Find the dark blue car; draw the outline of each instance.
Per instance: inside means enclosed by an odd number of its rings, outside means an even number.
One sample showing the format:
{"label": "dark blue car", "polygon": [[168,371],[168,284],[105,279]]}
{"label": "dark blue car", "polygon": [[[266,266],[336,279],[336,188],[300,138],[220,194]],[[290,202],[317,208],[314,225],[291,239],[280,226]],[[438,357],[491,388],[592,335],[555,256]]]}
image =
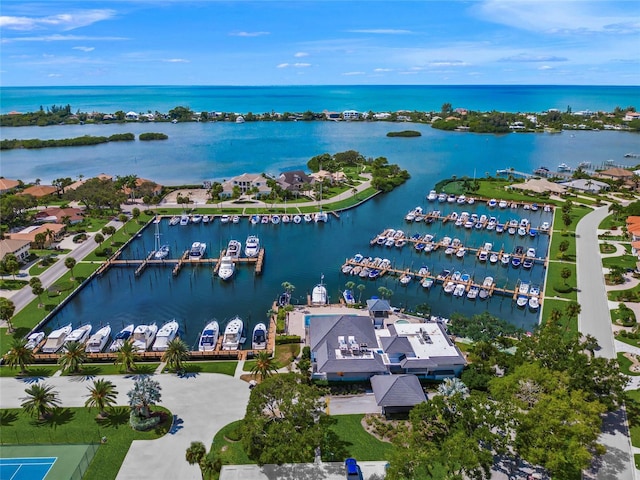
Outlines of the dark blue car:
{"label": "dark blue car", "polygon": [[347,458],[345,461],[346,476],[347,480],[363,480],[362,473],[360,467],[357,462],[354,458]]}

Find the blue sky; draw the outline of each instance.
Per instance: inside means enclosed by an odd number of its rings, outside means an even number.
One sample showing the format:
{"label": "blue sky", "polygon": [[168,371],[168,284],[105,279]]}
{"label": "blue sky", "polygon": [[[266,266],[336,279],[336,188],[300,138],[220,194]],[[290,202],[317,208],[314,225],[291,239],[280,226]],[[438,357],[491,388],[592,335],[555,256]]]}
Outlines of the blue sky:
{"label": "blue sky", "polygon": [[501,0],[447,1],[243,1],[86,0],[68,1],[1,0],[0,7],[0,81],[3,86],[154,85],[224,85],[489,84],[640,85],[640,1]]}

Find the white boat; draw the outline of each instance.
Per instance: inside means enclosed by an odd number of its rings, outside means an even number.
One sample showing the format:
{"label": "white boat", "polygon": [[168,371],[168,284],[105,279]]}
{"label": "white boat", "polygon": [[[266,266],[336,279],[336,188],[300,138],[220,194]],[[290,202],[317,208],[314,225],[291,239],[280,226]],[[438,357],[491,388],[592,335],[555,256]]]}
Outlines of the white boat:
{"label": "white boat", "polygon": [[285,224],[290,223],[291,219],[289,215],[285,214],[282,217],[282,223]]}
{"label": "white boat", "polygon": [[110,325],[106,325],[100,329],[90,337],[85,349],[86,352],[91,353],[98,353],[102,352],[106,345],[109,340],[111,333],[111,329]]}
{"label": "white boat", "polygon": [[558,172],[570,172],[571,170],[571,168],[565,163],[560,163],[557,168]]}
{"label": "white boat", "polygon": [[152,344],[155,339],[158,328],[156,324],[154,323],[150,325],[139,325],[134,329],[132,339],[133,337],[133,348],[138,351],[146,351]]}
{"label": "white boat", "polygon": [[448,281],[444,286],[443,288],[445,293],[452,293],[455,288],[456,284],[456,283],[452,281]]}
{"label": "white boat", "polygon": [[33,332],[35,333],[31,333],[27,338],[27,341],[25,345],[25,348],[29,350],[33,350],[40,345],[40,344],[45,337],[45,336],[44,332]]}
{"label": "white boat", "polygon": [[550,223],[546,221],[544,222],[543,222],[539,228],[540,231],[544,231],[545,232],[549,231],[550,227]]}
{"label": "white boat", "polygon": [[494,280],[492,276],[486,276],[483,281],[482,287],[490,288],[494,283]]}
{"label": "white boat", "polygon": [[182,226],[184,226],[189,224],[189,216],[185,214],[182,214],[180,218],[179,223]]}
{"label": "white boat", "polygon": [[180,217],[178,216],[172,216],[169,221],[169,225],[172,226],[174,226],[180,223]]}
{"label": "white boat", "polygon": [[456,257],[459,258],[463,258],[466,253],[466,249],[465,247],[460,247],[457,251],[456,253]]}
{"label": "white boat", "polygon": [[199,260],[204,257],[206,250],[206,243],[202,242],[197,242],[197,241],[193,243],[189,252],[189,260]]}
{"label": "white boat", "polygon": [[526,256],[530,258],[536,258],[536,252],[535,248],[531,247],[530,249],[529,247],[526,253]]}
{"label": "white boat", "polygon": [[346,303],[346,304],[350,305],[355,304],[355,298],[354,298],[352,290],[346,288],[343,292],[343,297]]}
{"label": "white boat", "polygon": [[432,278],[426,277],[421,283],[422,287],[426,289],[428,289],[433,285],[434,281]]}
{"label": "white boat", "polygon": [[164,324],[157,332],[155,341],[152,347],[152,351],[166,351],[170,342],[176,338],[178,332],[179,326],[178,322],[174,318],[172,320]]}
{"label": "white boat", "polygon": [[314,217],[314,221],[317,223],[320,222],[326,223],[328,220],[328,214],[325,212],[321,210],[322,211],[317,212]]}
{"label": "white boat", "polygon": [[191,218],[191,222],[195,224],[197,224],[201,222],[203,217],[199,214],[194,214]]}
{"label": "white boat", "polygon": [[229,241],[227,248],[226,255],[231,257],[233,258],[237,258],[240,256],[241,248],[241,244],[242,243],[237,240],[233,239]]}
{"label": "white boat", "polygon": [[[311,299],[311,303],[314,305],[324,305],[328,303],[328,299],[326,287],[323,282],[324,278],[324,274],[321,277],[321,282],[315,286],[312,290]],[[367,275],[368,277],[368,270]]]}
{"label": "white boat", "polygon": [[235,270],[235,264],[233,261],[232,257],[228,256],[223,256],[220,260],[220,266],[218,270],[218,275],[221,279],[226,280],[230,279],[233,275]]}
{"label": "white boat", "polygon": [[258,215],[252,215],[250,218],[250,223],[254,225],[259,224],[260,222],[260,216]]}
{"label": "white boat", "polygon": [[233,215],[231,219],[231,222],[235,224],[238,224],[240,220],[240,219],[239,215]]}
{"label": "white boat", "polygon": [[301,216],[296,214],[297,215],[294,215],[292,219],[293,223],[298,224],[300,224],[302,220],[302,218]]}
{"label": "white boat", "polygon": [[226,325],[223,337],[222,346],[222,350],[237,350],[241,342],[242,337],[244,329],[244,324],[241,318],[237,316]]}
{"label": "white boat", "polygon": [[203,215],[202,219],[202,223],[205,224],[211,223],[210,222],[212,217],[211,217],[208,215]]}
{"label": "white boat", "polygon": [[267,329],[265,323],[259,323],[253,328],[252,341],[252,350],[261,350],[266,349],[267,345]]}
{"label": "white boat", "polygon": [[169,254],[170,250],[170,246],[167,244],[161,246],[155,251],[154,255],[154,259],[159,260],[165,259]]}
{"label": "white boat", "polygon": [[447,202],[450,203],[455,203],[457,198],[455,194],[449,194],[447,197]]}
{"label": "white boat", "polygon": [[446,193],[440,193],[437,198],[438,202],[446,202],[447,198],[448,197]]}
{"label": "white boat", "polygon": [[435,190],[431,190],[427,196],[427,200],[431,201],[435,201],[438,197],[438,195],[436,191]]}
{"label": "white boat", "polygon": [[261,218],[261,224],[268,224],[270,223],[270,219],[269,215],[263,215]]}
{"label": "white boat", "polygon": [[64,342],[65,346],[73,342],[77,342],[82,344],[86,342],[88,339],[92,330],[92,326],[90,324],[86,324],[75,329],[67,336]]}
{"label": "white boat", "polygon": [[220,217],[220,222],[224,224],[228,224],[230,222],[231,218],[229,215],[225,214]]}
{"label": "white boat", "polygon": [[260,242],[259,238],[255,235],[249,235],[246,240],[245,245],[244,252],[246,257],[255,257],[258,255],[260,248]]}
{"label": "white boat", "polygon": [[462,195],[459,195],[456,201],[458,204],[462,204],[466,203],[466,196],[464,194],[460,194]]}
{"label": "white boat", "polygon": [[42,353],[54,353],[61,349],[64,344],[65,340],[72,331],[72,327],[70,323],[69,325],[57,329],[52,331],[47,338],[45,343],[41,350]]}
{"label": "white boat", "polygon": [[471,300],[472,300],[476,299],[478,295],[480,290],[479,287],[474,285],[473,287],[472,285],[467,293],[467,298]]}
{"label": "white boat", "polygon": [[539,306],[539,299],[537,296],[533,296],[529,298],[528,303],[530,310],[534,311],[538,310]]}
{"label": "white boat", "polygon": [[474,197],[469,197],[471,198],[468,198],[467,202],[470,206],[471,205],[475,203],[475,199]]}
{"label": "white boat", "polygon": [[493,264],[497,263],[499,258],[497,253],[494,252],[493,251],[489,257],[489,261],[492,265]]}
{"label": "white boat", "polygon": [[498,203],[496,199],[494,197],[487,202],[487,204],[490,208],[494,208],[497,204]]}
{"label": "white boat", "polygon": [[478,261],[482,262],[486,262],[489,254],[488,253],[486,250],[481,250],[478,255]]}
{"label": "white boat", "polygon": [[499,208],[503,209],[507,207],[508,205],[507,201],[503,200],[500,200],[498,204]]}
{"label": "white boat", "polygon": [[270,219],[272,224],[279,224],[281,220],[279,215],[277,214],[273,214]]}
{"label": "white boat", "polygon": [[462,297],[464,295],[466,287],[464,284],[460,283],[461,284],[457,284],[454,288],[453,295],[458,297]]}
{"label": "white boat", "polygon": [[201,334],[199,340],[199,344],[198,351],[214,351],[219,337],[219,325],[216,320],[212,320],[206,325]]}
{"label": "white boat", "polygon": [[126,326],[116,334],[114,340],[108,349],[112,352],[119,350],[125,342],[129,340],[132,335],[134,331],[134,324],[130,324]]}
{"label": "white boat", "polygon": [[411,274],[407,272],[402,275],[399,280],[402,286],[403,285],[407,285],[412,280],[412,276]]}

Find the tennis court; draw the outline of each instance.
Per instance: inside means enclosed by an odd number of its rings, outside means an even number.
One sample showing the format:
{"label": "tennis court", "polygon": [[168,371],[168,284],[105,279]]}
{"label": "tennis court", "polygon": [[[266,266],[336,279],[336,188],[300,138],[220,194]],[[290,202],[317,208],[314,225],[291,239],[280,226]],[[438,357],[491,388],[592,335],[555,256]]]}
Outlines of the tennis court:
{"label": "tennis court", "polygon": [[34,457],[30,458],[0,458],[0,480],[44,480],[57,459],[56,457],[43,457],[39,458]]}

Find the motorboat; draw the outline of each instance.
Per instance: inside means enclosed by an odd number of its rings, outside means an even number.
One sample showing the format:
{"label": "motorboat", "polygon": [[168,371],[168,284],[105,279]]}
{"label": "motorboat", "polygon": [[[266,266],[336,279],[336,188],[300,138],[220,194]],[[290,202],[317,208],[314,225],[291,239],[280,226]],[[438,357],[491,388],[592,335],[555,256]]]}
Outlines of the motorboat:
{"label": "motorboat", "polygon": [[519,284],[518,289],[518,293],[521,294],[525,294],[525,295],[529,293],[530,284],[528,282],[522,281]]}
{"label": "motorboat", "polygon": [[529,236],[531,237],[535,237],[537,234],[538,233],[536,229],[534,228],[530,228],[529,231]]}
{"label": "motorboat", "polygon": [[448,278],[451,273],[450,270],[446,269],[444,269],[437,275],[436,280],[439,281],[443,281],[447,278]]}
{"label": "motorboat", "polygon": [[537,203],[532,203],[531,205],[531,209],[532,211],[536,211],[540,208],[539,207]]}
{"label": "motorboat", "polygon": [[560,172],[570,172],[571,170],[571,169],[567,164],[563,162],[564,163],[559,164],[557,168],[557,171]]}
{"label": "motorboat", "polygon": [[503,200],[500,200],[498,204],[498,207],[501,209],[503,209],[507,207],[508,205],[507,201]]}
{"label": "motorboat", "polygon": [[534,262],[533,258],[527,257],[523,259],[522,263],[522,267],[525,269],[531,269],[534,263]]}
{"label": "motorboat", "polygon": [[475,198],[473,197],[471,197],[467,199],[467,203],[470,205],[471,205],[475,203]]}
{"label": "motorboat", "polygon": [[226,255],[229,256],[233,258],[237,258],[240,256],[241,248],[241,242],[237,240],[233,239],[229,241],[226,252]]}
{"label": "motorboat", "polygon": [[536,296],[531,296],[528,301],[528,305],[530,309],[530,310],[534,311],[538,310],[539,306],[539,298]]}
{"label": "motorboat", "polygon": [[123,328],[118,332],[114,338],[114,340],[108,349],[112,352],[118,351],[122,346],[126,342],[127,342],[132,335],[134,331],[134,324],[129,324]]}
{"label": "motorboat", "polygon": [[429,201],[433,201],[437,200],[438,196],[437,192],[435,190],[431,190],[427,196],[427,200]]}
{"label": "motorboat", "polygon": [[508,229],[508,233],[511,235],[515,235],[517,228],[518,227],[509,226]]}
{"label": "motorboat", "polygon": [[497,263],[499,258],[497,253],[494,252],[493,251],[489,257],[489,261],[491,264],[495,264]]}
{"label": "motorboat", "polygon": [[202,219],[202,223],[205,224],[207,224],[211,222],[211,218],[210,215],[203,215]]}
{"label": "motorboat", "polygon": [[244,324],[242,320],[239,316],[235,316],[226,326],[223,336],[222,345],[222,350],[237,350],[241,342],[244,329]]}
{"label": "motorboat", "polygon": [[225,255],[220,260],[220,265],[218,269],[218,275],[221,279],[226,280],[230,279],[233,275],[235,271],[235,264],[232,257]]}
{"label": "motorboat", "polygon": [[498,233],[499,234],[504,232],[504,228],[505,228],[504,224],[497,223],[495,229],[496,233]]}
{"label": "motorboat", "polygon": [[277,214],[275,214],[271,216],[271,223],[275,225],[275,224],[279,224],[281,219],[280,220],[280,216]]}
{"label": "motorboat", "polygon": [[309,223],[313,221],[313,218],[311,214],[307,213],[308,214],[304,214],[303,218],[306,223]]}
{"label": "motorboat", "polygon": [[530,258],[536,258],[536,252],[535,248],[532,247],[527,249],[526,256]]}
{"label": "motorboat", "polygon": [[220,218],[220,223],[224,224],[228,224],[231,220],[231,219],[230,215],[226,214],[222,214]]}
{"label": "motorboat", "polygon": [[64,342],[65,348],[69,344],[73,342],[84,344],[88,339],[90,335],[92,330],[92,326],[90,324],[86,324],[72,330],[66,338]]}
{"label": "motorboat", "polygon": [[138,351],[145,351],[150,348],[154,341],[158,330],[158,326],[154,323],[149,325],[140,325],[136,326],[133,332],[133,348]]}
{"label": "motorboat", "polygon": [[355,276],[360,274],[363,269],[363,267],[359,265],[355,265],[357,266],[354,266],[350,273],[350,274]]}
{"label": "motorboat", "polygon": [[452,275],[451,276],[451,280],[456,282],[460,280],[462,275],[460,271],[454,271]]}
{"label": "motorboat", "polygon": [[447,198],[448,197],[446,193],[440,193],[437,198],[438,202],[446,202]]}
{"label": "motorboat", "polygon": [[486,262],[489,254],[488,253],[486,250],[480,250],[479,254],[478,255],[478,261],[482,262]]}
{"label": "motorboat", "polygon": [[329,215],[325,212],[321,210],[315,214],[313,218],[313,219],[316,223],[320,222],[325,223],[329,221]]}
{"label": "motorboat", "polygon": [[352,290],[346,288],[343,292],[343,297],[347,305],[350,305],[355,304],[355,299]]}
{"label": "motorboat", "polygon": [[86,346],[85,351],[88,353],[98,353],[102,352],[110,338],[111,333],[111,329],[110,325],[106,325],[93,334],[89,339]]}
{"label": "motorboat", "polygon": [[199,340],[198,347],[198,351],[214,351],[216,347],[219,335],[219,323],[215,320],[211,320],[205,327],[201,333]]}
{"label": "motorboat", "polygon": [[457,250],[456,255],[456,257],[461,259],[465,256],[466,252],[466,248],[465,247],[461,247]]}
{"label": "motorboat", "polygon": [[550,223],[546,221],[544,222],[543,222],[539,228],[540,231],[544,232],[548,232],[550,228]]}
{"label": "motorboat", "polygon": [[521,308],[522,308],[527,305],[529,296],[523,295],[518,295],[516,301],[517,306]]}
{"label": "motorboat", "polygon": [[157,332],[155,341],[152,347],[152,351],[160,351],[162,352],[168,350],[168,344],[175,339],[178,333],[179,326],[178,322],[174,318],[172,320],[164,324]]}
{"label": "motorboat", "polygon": [[282,220],[281,220],[283,224],[287,224],[290,223],[291,219],[291,217],[289,215],[285,214],[282,216]]}
{"label": "motorboat", "polygon": [[364,258],[362,254],[358,253],[354,255],[354,257],[350,260],[355,263],[360,263],[362,262]]}
{"label": "motorboat", "polygon": [[182,226],[188,225],[190,220],[188,215],[184,214],[182,214],[179,221],[179,224]]}
{"label": "motorboat", "polygon": [[453,255],[456,249],[452,246],[448,246],[445,250],[445,255]]}
{"label": "motorboat", "polygon": [[252,341],[252,350],[262,350],[266,349],[267,345],[267,326],[263,323],[259,323],[253,328]]}
{"label": "motorboat", "polygon": [[45,333],[43,332],[33,332],[27,337],[27,341],[25,345],[25,348],[32,351],[36,349],[40,344],[45,337]]}
{"label": "motorboat", "polygon": [[493,286],[494,282],[494,278],[491,276],[486,276],[483,281],[483,282],[482,286],[486,288],[490,288]]}
{"label": "motorboat", "polygon": [[285,307],[283,306],[289,305],[291,298],[291,294],[287,291],[281,293],[278,297],[277,302],[278,307]]}
{"label": "motorboat", "polygon": [[489,296],[489,289],[484,287],[479,289],[478,296],[481,300],[484,300],[488,298]]}
{"label": "motorboat", "polygon": [[252,215],[250,218],[250,223],[254,225],[259,224],[260,222],[260,216],[258,215]]}
{"label": "motorboat", "polygon": [[158,250],[155,251],[154,255],[154,259],[159,260],[165,259],[169,254],[170,250],[170,246],[167,244],[163,244],[165,245],[160,246]]}
{"label": "motorboat", "polygon": [[428,267],[423,265],[417,272],[418,276],[423,277],[429,274],[429,270]]}
{"label": "motorboat", "polygon": [[206,250],[206,243],[197,241],[193,243],[189,252],[189,260],[199,260],[204,257]]}
{"label": "motorboat", "polygon": [[240,216],[238,215],[233,215],[231,218],[231,222],[234,224],[238,224],[240,221]]}
{"label": "motorboat", "polygon": [[401,276],[399,280],[402,286],[403,285],[407,285],[412,280],[412,276],[408,271]]}
{"label": "motorboat", "polygon": [[467,298],[471,300],[472,300],[476,299],[479,293],[480,289],[478,286],[474,285],[473,286],[472,285],[467,293]]}
{"label": "motorboat", "polygon": [[526,236],[527,234],[526,228],[524,227],[518,227],[517,232],[519,236]]}
{"label": "motorboat", "polygon": [[466,196],[464,194],[460,194],[462,195],[459,195],[456,201],[459,204],[465,204],[466,202]]}
{"label": "motorboat", "polygon": [[461,283],[458,283],[454,288],[453,295],[457,297],[462,297],[464,294],[466,289],[466,285]]}
{"label": "motorboat", "polygon": [[191,221],[193,224],[197,224],[201,222],[203,217],[199,214],[195,214],[191,216]]}
{"label": "motorboat", "polygon": [[452,293],[455,288],[456,284],[456,283],[452,281],[448,281],[444,286],[443,288],[445,293],[449,293],[448,294]]}
{"label": "motorboat", "polygon": [[492,208],[496,207],[497,203],[498,203],[496,199],[494,197],[487,202],[488,207]]}
{"label": "motorboat", "polygon": [[515,256],[511,259],[511,263],[514,268],[518,268],[521,264],[522,263],[520,258],[516,256]]}
{"label": "motorboat", "polygon": [[[321,282],[315,286],[312,290],[311,297],[311,303],[314,305],[324,305],[328,303],[328,299],[326,287],[323,282],[324,278],[324,274],[321,277]],[[361,271],[360,275],[362,275],[362,271],[367,270],[367,274],[364,276],[368,276],[369,271],[366,267]]]}
{"label": "motorboat", "polygon": [[170,218],[169,223],[170,226],[174,226],[179,224],[181,218],[178,216],[175,215]]}
{"label": "motorboat", "polygon": [[507,253],[503,253],[500,260],[503,266],[508,266],[508,265],[510,262],[511,258],[511,254]]}
{"label": "motorboat", "polygon": [[292,219],[293,223],[298,224],[300,224],[302,220],[302,217],[300,215],[296,214],[297,215],[294,215]]}
{"label": "motorboat", "polygon": [[40,351],[43,353],[54,353],[61,349],[65,342],[65,340],[72,331],[72,326],[70,324],[52,331],[47,337],[46,341],[44,345]]}
{"label": "motorboat", "polygon": [[255,257],[258,255],[260,248],[260,242],[259,238],[255,235],[249,235],[246,240],[245,244],[244,251],[246,257]]}
{"label": "motorboat", "polygon": [[455,194],[449,194],[447,197],[447,202],[450,203],[455,203],[457,198]]}
{"label": "motorboat", "polygon": [[432,278],[426,277],[426,279],[425,277],[421,283],[421,286],[426,289],[428,289],[433,285],[434,281]]}

